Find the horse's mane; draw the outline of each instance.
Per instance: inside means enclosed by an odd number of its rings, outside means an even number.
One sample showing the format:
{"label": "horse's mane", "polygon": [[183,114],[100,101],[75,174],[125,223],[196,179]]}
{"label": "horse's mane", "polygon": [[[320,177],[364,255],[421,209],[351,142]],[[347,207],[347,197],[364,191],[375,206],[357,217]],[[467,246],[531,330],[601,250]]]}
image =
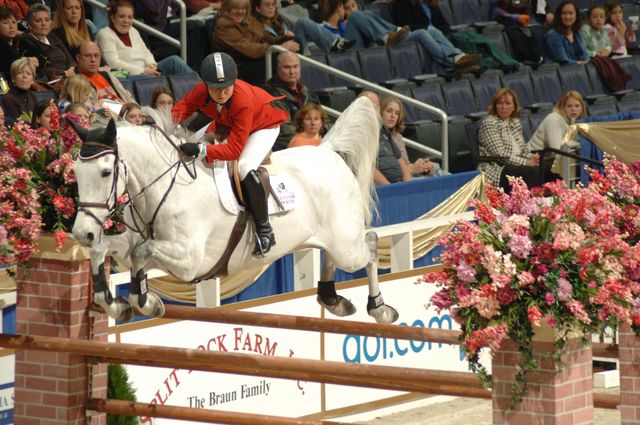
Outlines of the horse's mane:
{"label": "horse's mane", "polygon": [[343,112],[322,141],[321,146],[330,148],[340,154],[354,174],[357,180],[363,196],[363,203],[366,225],[370,224],[375,207],[377,197],[373,180],[373,174],[379,146],[380,117],[371,101],[366,96],[357,99]]}

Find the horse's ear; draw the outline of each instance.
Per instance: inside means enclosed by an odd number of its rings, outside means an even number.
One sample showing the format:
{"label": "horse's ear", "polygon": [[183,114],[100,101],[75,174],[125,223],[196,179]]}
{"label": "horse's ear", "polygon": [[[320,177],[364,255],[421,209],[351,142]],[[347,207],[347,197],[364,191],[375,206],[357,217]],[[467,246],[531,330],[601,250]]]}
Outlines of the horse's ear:
{"label": "horse's ear", "polygon": [[88,131],[88,130],[79,124],[72,120],[67,117],[66,120],[67,124],[72,128],[82,141],[82,142],[86,142]]}
{"label": "horse's ear", "polygon": [[115,143],[116,138],[117,134],[117,130],[115,120],[111,119],[110,119],[105,130],[104,135],[104,139],[107,144],[114,145]]}

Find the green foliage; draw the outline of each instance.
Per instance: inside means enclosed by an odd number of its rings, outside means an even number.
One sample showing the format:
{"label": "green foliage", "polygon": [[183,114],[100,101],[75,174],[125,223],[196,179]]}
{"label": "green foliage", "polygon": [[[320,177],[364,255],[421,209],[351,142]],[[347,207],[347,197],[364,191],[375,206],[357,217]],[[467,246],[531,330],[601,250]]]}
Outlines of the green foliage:
{"label": "green foliage", "polygon": [[[130,401],[136,401],[135,390],[129,381],[129,378],[125,367],[119,364],[108,364],[108,388],[107,397],[110,399],[114,399]],[[109,414],[107,416],[107,425],[138,425],[138,417]]]}

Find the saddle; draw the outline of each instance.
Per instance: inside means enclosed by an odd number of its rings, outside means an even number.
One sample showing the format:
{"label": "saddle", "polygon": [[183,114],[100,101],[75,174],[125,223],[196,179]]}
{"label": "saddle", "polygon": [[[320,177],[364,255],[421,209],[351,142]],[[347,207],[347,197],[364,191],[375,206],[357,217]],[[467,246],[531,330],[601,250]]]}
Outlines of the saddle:
{"label": "saddle", "polygon": [[[261,165],[270,165],[270,153],[263,161],[260,166],[255,170],[267,195],[267,198],[271,197],[276,203],[281,211],[284,211],[285,209],[278,196],[275,194],[271,185],[269,173],[268,169]],[[229,161],[228,172],[229,177],[232,186],[233,192],[239,204],[246,208],[241,187],[241,183],[238,171],[238,160]]]}

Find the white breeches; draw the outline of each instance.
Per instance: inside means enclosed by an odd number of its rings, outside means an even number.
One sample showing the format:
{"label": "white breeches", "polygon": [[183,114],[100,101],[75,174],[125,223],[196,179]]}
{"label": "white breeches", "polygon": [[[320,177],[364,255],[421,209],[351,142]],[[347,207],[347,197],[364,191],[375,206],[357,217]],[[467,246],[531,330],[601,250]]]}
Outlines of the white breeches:
{"label": "white breeches", "polygon": [[279,133],[280,127],[278,126],[270,129],[259,130],[251,134],[248,139],[243,151],[238,160],[238,173],[241,180],[243,180],[250,171],[257,168],[262,162],[271,150]]}

